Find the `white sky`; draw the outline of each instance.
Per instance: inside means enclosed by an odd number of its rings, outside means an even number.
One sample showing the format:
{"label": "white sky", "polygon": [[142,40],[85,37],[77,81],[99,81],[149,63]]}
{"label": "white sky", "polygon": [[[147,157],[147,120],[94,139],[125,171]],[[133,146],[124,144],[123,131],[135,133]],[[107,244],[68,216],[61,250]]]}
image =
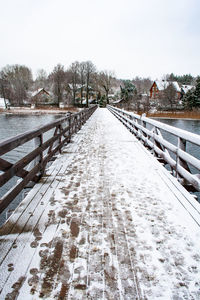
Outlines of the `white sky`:
{"label": "white sky", "polygon": [[59,63],[63,64],[66,68],[75,60],[81,61],[90,60],[96,65],[98,70],[113,70],[118,78],[127,78],[131,79],[137,75],[144,77],[149,76],[153,79],[160,78],[164,74],[173,72],[178,75],[189,73],[195,76],[200,74],[200,0],[67,0],[0,0],[0,69],[8,64],[23,64],[31,68],[35,75],[38,69],[44,68],[48,73],[52,71],[53,67]]}

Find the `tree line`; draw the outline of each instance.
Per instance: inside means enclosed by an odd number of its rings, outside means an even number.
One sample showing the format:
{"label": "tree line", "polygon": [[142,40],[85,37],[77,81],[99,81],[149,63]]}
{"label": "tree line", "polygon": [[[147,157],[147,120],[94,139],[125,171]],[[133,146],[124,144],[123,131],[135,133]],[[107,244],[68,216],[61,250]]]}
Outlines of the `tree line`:
{"label": "tree line", "polygon": [[108,96],[112,86],[117,86],[117,80],[112,72],[107,70],[103,71],[98,71],[95,65],[90,61],[81,62],[75,61],[65,70],[64,65],[58,64],[54,67],[53,71],[48,75],[44,69],[40,69],[37,73],[36,79],[34,81],[31,69],[23,65],[8,65],[2,68],[0,72],[0,96],[11,101],[11,105],[21,106],[28,97],[29,91],[33,91],[40,88],[44,88],[52,92],[54,101],[58,106],[60,102],[66,102],[75,105],[76,99],[76,93],[79,88],[80,90],[80,101],[82,105],[83,94],[83,90],[85,90],[86,104],[88,107],[89,93],[91,89],[95,91],[98,96],[104,95],[108,103],[109,101]]}
{"label": "tree line", "polygon": [[[131,80],[127,80],[117,79],[112,71],[107,70],[103,71],[98,71],[95,65],[90,61],[82,61],[84,62],[75,61],[67,68],[61,64],[57,64],[49,74],[43,69],[38,70],[35,80],[34,81],[31,69],[23,65],[7,65],[0,70],[0,97],[8,99],[13,106],[23,106],[25,102],[29,97],[30,91],[34,91],[42,88],[51,92],[54,103],[58,106],[62,102],[72,105],[76,105],[78,100],[82,107],[84,98],[87,107],[89,103],[89,96],[92,89],[98,102],[102,102],[109,103],[110,99],[109,95],[114,91],[115,99],[123,100],[123,107],[138,111],[142,105],[144,110],[148,110],[151,105],[149,97],[149,91],[153,82],[150,78],[142,78],[137,76]],[[162,77],[167,81],[172,82],[176,81],[180,84],[190,85],[194,85],[194,88],[189,90],[183,97],[182,102],[185,109],[191,109],[200,107],[200,77],[196,78],[189,74],[181,75],[176,75],[172,73]],[[160,104],[164,106],[168,104],[172,107],[176,99],[176,91],[171,83],[165,90],[163,94],[163,99],[160,99]],[[77,91],[79,91],[79,100],[77,97]]]}

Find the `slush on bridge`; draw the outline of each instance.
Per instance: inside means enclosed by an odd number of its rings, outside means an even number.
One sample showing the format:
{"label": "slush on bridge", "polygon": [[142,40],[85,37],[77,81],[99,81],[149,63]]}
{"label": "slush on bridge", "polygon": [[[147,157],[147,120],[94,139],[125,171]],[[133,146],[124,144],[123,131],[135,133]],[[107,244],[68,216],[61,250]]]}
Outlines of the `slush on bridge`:
{"label": "slush on bridge", "polygon": [[[200,181],[199,177],[200,161],[185,150],[187,141],[200,147],[200,137],[153,120],[120,110],[111,106],[100,108],[94,105],[87,109],[64,117],[44,126],[0,143],[0,164],[1,168],[0,183],[3,187],[13,176],[18,178],[13,187],[3,195],[0,201],[0,211],[4,212],[17,195],[28,185],[33,186],[13,213],[0,228],[0,299],[157,299],[200,299],[200,206],[192,191],[200,192]],[[31,140],[35,140],[35,149],[13,164],[5,158],[5,154]],[[161,130],[171,132],[177,139],[177,145],[172,144],[162,136]],[[51,131],[51,135],[45,138],[47,131]],[[191,167],[196,169],[195,173],[190,172]]]}

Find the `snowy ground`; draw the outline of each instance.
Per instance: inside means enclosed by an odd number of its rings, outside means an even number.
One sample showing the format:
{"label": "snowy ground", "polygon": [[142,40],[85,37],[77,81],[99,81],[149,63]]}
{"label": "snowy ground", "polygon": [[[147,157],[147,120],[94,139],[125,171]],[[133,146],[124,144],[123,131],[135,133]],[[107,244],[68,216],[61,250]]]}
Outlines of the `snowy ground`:
{"label": "snowy ground", "polygon": [[0,299],[137,299],[200,299],[200,252],[199,248],[200,232],[198,213],[194,220],[181,203],[176,188],[170,181],[166,173],[156,160],[151,157],[129,131],[106,109],[98,109],[81,130],[49,169],[42,182],[33,189],[9,221],[0,231],[1,236]]}

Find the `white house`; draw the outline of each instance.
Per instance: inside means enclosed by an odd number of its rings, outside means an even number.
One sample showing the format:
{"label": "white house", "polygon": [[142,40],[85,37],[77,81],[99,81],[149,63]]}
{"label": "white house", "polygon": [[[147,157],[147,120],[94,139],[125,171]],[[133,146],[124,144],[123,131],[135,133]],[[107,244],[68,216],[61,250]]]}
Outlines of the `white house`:
{"label": "white house", "polygon": [[181,88],[184,94],[185,94],[190,90],[195,88],[195,86],[191,85],[182,85],[182,88]]}

